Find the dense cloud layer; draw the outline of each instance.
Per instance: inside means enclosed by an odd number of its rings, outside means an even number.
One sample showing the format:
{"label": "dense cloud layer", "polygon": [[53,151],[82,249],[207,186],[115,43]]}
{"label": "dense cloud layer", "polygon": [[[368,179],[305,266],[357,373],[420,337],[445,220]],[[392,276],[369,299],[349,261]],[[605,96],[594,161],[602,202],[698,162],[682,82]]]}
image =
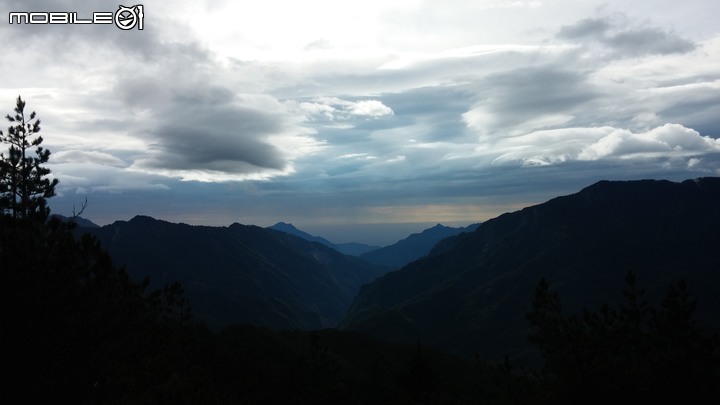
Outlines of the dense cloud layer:
{"label": "dense cloud layer", "polygon": [[[317,222],[383,222],[419,220],[474,220],[573,190],[597,179],[650,177],[679,179],[703,175],[719,175],[720,37],[712,15],[720,6],[701,1],[679,4],[668,2],[613,2],[599,8],[575,2],[442,2],[372,2],[347,6],[273,2],[241,5],[223,1],[169,4],[145,1],[145,29],[125,32],[111,26],[3,25],[0,36],[9,53],[23,58],[0,65],[0,93],[8,111],[19,93],[44,121],[43,134],[52,152],[52,172],[61,179],[59,206],[66,207],[92,192],[100,222],[129,213],[159,213],[166,218],[208,223],[251,222],[260,223],[315,218]],[[0,12],[62,10],[84,13],[116,10],[117,3],[75,5],[71,1],[33,3],[5,1]],[[117,193],[123,193],[127,206],[115,204]]]}

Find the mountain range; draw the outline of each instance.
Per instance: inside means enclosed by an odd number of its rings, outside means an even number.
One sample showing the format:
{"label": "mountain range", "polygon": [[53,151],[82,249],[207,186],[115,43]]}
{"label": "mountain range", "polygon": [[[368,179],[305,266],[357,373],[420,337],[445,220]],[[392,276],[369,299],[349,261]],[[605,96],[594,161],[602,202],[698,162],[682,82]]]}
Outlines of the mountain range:
{"label": "mountain range", "polygon": [[194,226],[166,222],[145,216],[137,216],[128,221],[118,221],[102,227],[77,228],[76,233],[91,233],[99,239],[103,248],[108,251],[116,264],[125,266],[132,277],[139,280],[149,275],[153,288],[177,281],[182,283],[197,318],[217,329],[229,324],[250,323],[274,329],[295,329],[308,330],[335,326],[342,317],[361,285],[370,281],[390,270],[381,266],[370,264],[358,258],[344,255],[331,248],[283,232],[235,223],[227,227]]}
{"label": "mountain range", "polygon": [[437,243],[444,239],[461,233],[474,231],[480,224],[473,224],[466,227],[449,227],[438,224],[421,232],[412,234],[405,238],[393,244],[384,247],[374,246],[358,243],[349,243],[335,244],[322,237],[309,234],[288,223],[280,222],[268,228],[298,236],[306,240],[323,244],[347,255],[358,256],[371,263],[396,268],[403,266],[428,254]]}
{"label": "mountain range", "polygon": [[284,232],[304,239],[313,242],[319,243],[336,250],[344,254],[354,256],[359,256],[363,254],[380,248],[379,246],[368,245],[360,243],[342,243],[336,244],[322,237],[312,235],[297,228],[291,224],[283,222],[279,222],[268,228],[278,231]]}
{"label": "mountain range", "polygon": [[626,272],[633,271],[648,301],[657,303],[672,283],[685,278],[692,297],[697,300],[696,318],[699,324],[712,331],[720,331],[720,297],[717,293],[720,277],[720,178],[703,178],[679,183],[667,181],[601,181],[574,194],[561,197],[489,220],[474,231],[443,240],[425,257],[387,274],[362,287],[341,325],[345,329],[360,331],[385,340],[428,344],[459,355],[498,359],[506,355],[521,362],[534,356],[526,338],[531,329],[524,315],[530,311],[534,288],[543,277],[562,299],[564,312],[578,314],[583,308],[596,309],[604,302],[620,303]]}
{"label": "mountain range", "polygon": [[[311,235],[289,224],[281,222],[268,228],[235,224],[228,227],[193,226],[168,222],[145,216],[137,216],[129,221],[120,221],[101,227],[81,217],[73,218],[78,226],[77,233],[91,233],[97,237],[116,263],[125,266],[134,279],[149,277],[154,288],[177,281],[182,283],[197,317],[216,329],[234,323],[250,323],[275,329],[299,329],[306,330],[337,326],[361,285],[391,270],[393,265],[384,266],[382,259],[373,263],[354,257],[380,247],[353,243],[335,244],[321,237]],[[428,253],[432,245],[444,235],[456,234],[465,228],[451,228],[438,225],[383,249],[385,257],[396,250],[402,260],[414,260]]]}
{"label": "mountain range", "polygon": [[418,259],[428,254],[435,245],[442,240],[466,232],[472,232],[481,224],[477,223],[464,227],[453,228],[438,224],[419,233],[412,234],[406,238],[399,241],[394,244],[365,253],[361,254],[360,257],[368,262],[392,267],[400,267]]}
{"label": "mountain range", "polygon": [[[697,303],[697,321],[711,331],[720,331],[720,297],[716,294],[720,279],[720,178],[702,178],[678,183],[667,181],[601,181],[571,195],[564,196],[465,228],[450,228],[439,225],[409,237],[393,245],[353,257],[338,252],[331,242],[281,223],[269,228],[235,224],[225,227],[194,226],[171,223],[142,216],[100,227],[90,223],[75,230],[96,235],[117,264],[124,265],[135,280],[150,276],[153,288],[176,281],[182,282],[197,318],[217,330],[228,324],[249,323],[275,329],[309,330],[338,326],[389,341],[426,344],[463,356],[478,354],[487,359],[498,359],[507,354],[519,361],[535,356],[526,339],[531,327],[525,319],[538,281],[544,278],[561,297],[566,313],[578,313],[584,308],[598,308],[602,302],[621,302],[626,272],[634,272],[649,301],[657,303],[670,284],[685,278]],[[398,270],[368,262],[376,251],[392,261],[409,263]]]}

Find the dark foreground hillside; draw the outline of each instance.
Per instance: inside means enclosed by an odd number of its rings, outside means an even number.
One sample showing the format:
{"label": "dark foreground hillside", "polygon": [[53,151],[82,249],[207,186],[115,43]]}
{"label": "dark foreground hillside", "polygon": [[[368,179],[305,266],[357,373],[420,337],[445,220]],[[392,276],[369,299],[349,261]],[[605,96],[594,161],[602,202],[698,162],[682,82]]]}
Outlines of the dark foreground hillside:
{"label": "dark foreground hillside", "polygon": [[537,392],[538,385],[528,378],[513,375],[508,367],[488,365],[478,361],[466,361],[423,346],[391,344],[373,339],[358,333],[329,329],[311,332],[275,332],[248,325],[228,327],[205,344],[214,351],[205,367],[213,376],[216,396],[222,403],[337,404],[493,403],[512,403],[516,399],[528,399]]}
{"label": "dark foreground hillside", "polygon": [[720,178],[704,178],[677,183],[660,181],[599,182],[575,194],[562,197],[487,221],[477,231],[441,242],[429,256],[385,276],[362,288],[342,325],[345,329],[361,331],[382,339],[403,342],[420,342],[466,356],[478,353],[485,358],[498,359],[507,354],[518,362],[531,362],[537,354],[526,339],[532,329],[525,316],[531,309],[531,297],[540,279],[545,278],[552,290],[560,295],[566,313],[579,313],[583,308],[598,309],[603,302],[620,303],[627,271],[635,272],[639,286],[647,290],[644,298],[656,305],[672,283],[685,278],[691,296],[697,300],[696,316],[699,324],[709,331],[720,331],[720,248]]}
{"label": "dark foreground hillside", "polygon": [[299,329],[306,330],[336,326],[362,284],[367,283],[388,270],[380,266],[369,264],[357,258],[343,255],[332,249],[285,233],[253,226],[234,224],[228,227],[193,226],[166,222],[148,217],[138,216],[129,221],[119,221],[101,228],[80,228],[77,233],[87,232],[97,237],[117,265],[125,265],[130,275],[139,280],[149,276],[153,287],[177,281],[184,285],[186,296],[191,300],[196,317],[215,329],[231,324],[250,323],[276,329]]}

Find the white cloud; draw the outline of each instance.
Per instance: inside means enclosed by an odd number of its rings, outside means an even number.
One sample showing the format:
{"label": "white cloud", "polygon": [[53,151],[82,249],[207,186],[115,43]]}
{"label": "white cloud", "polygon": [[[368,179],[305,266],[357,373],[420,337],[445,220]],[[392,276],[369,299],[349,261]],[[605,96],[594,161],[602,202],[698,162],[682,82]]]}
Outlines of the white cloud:
{"label": "white cloud", "polygon": [[353,103],[347,107],[350,113],[354,115],[375,118],[382,117],[388,115],[393,115],[393,110],[381,102],[377,100],[364,100]]}
{"label": "white cloud", "polygon": [[297,102],[291,101],[290,104],[294,102],[297,106],[305,115],[307,120],[311,121],[315,121],[319,119],[328,120],[332,120],[334,115],[337,110],[332,106],[320,103],[310,102]]}
{"label": "white cloud", "polygon": [[58,193],[62,195],[83,194],[98,192],[106,192],[119,193],[131,191],[156,190],[166,190],[170,189],[163,181],[162,177],[132,171],[131,168],[120,167],[107,165],[100,162],[92,162],[88,161],[78,162],[77,161],[60,163],[51,161],[48,166],[60,181],[57,187]]}
{"label": "white cloud", "polygon": [[[714,139],[706,136],[702,136],[696,131],[677,124],[665,124],[664,126],[655,128],[649,131],[641,133],[633,133],[627,130],[614,130],[594,143],[584,148],[577,157],[580,160],[596,160],[610,158],[655,157],[681,157],[702,154],[720,152],[720,139]],[[696,166],[700,162],[696,160],[692,166]]]}
{"label": "white cloud", "polygon": [[388,163],[398,163],[403,162],[406,160],[406,156],[404,155],[398,155],[397,157],[391,158],[386,161]]}
{"label": "white cloud", "polygon": [[508,54],[521,54],[544,53],[551,54],[565,51],[575,48],[571,45],[536,45],[514,44],[485,44],[481,45],[475,45],[458,48],[447,49],[435,52],[428,52],[400,53],[396,55],[390,60],[378,67],[379,70],[403,70],[424,65],[429,65],[442,62],[461,63],[463,59],[467,59],[485,56]]}
{"label": "white cloud", "polygon": [[331,123],[332,122],[351,122],[356,118],[380,118],[393,115],[394,113],[392,109],[378,100],[374,99],[369,99],[354,101],[344,99],[336,97],[322,97],[307,101],[300,101],[290,100],[285,102],[290,110],[297,110],[305,116],[305,120],[309,122]]}
{"label": "white cloud", "polygon": [[121,167],[127,166],[127,163],[121,159],[107,153],[96,151],[68,150],[63,150],[52,154],[52,162],[57,164],[66,163],[91,163],[110,166]]}
{"label": "white cloud", "polygon": [[496,164],[516,163],[525,166],[542,166],[573,162],[609,161],[616,160],[650,163],[656,159],[668,159],[682,161],[685,166],[695,169],[700,169],[706,164],[705,168],[715,170],[719,168],[718,162],[712,160],[704,161],[701,156],[720,153],[720,140],[701,135],[696,131],[677,124],[666,124],[643,132],[633,132],[629,130],[610,127],[584,128],[571,128],[537,131],[520,136],[500,139],[493,143],[492,148],[478,147],[478,154],[491,156],[498,154],[492,161]]}
{"label": "white cloud", "polygon": [[349,154],[344,154],[337,157],[337,159],[374,159],[376,158],[372,156],[367,153],[347,153]]}

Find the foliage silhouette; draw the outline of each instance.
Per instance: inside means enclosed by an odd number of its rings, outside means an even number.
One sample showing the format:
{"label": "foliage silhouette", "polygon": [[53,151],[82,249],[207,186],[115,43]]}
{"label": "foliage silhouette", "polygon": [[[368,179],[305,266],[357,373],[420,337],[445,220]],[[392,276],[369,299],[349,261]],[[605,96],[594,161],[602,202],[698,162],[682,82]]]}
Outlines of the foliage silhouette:
{"label": "foliage silhouette", "polygon": [[188,346],[194,333],[189,324],[188,302],[182,296],[182,286],[174,285],[146,295],[147,279],[140,283],[132,281],[124,269],[115,267],[96,239],[88,234],[76,239],[71,232],[75,224],[50,215],[46,200],[54,195],[58,179],[50,179],[50,170],[44,166],[51,153],[40,146],[43,138],[36,136],[40,128],[35,112],[26,115],[24,101],[18,96],[14,115],[5,117],[13,124],[0,139],[8,148],[8,155],[0,154],[0,341],[1,356],[0,379],[2,398],[22,398],[23,402],[91,402],[122,399],[133,401],[172,395],[188,389],[191,374],[183,367],[188,361]]}
{"label": "foliage silhouette", "polygon": [[690,299],[686,283],[681,281],[671,287],[657,309],[644,300],[644,290],[637,288],[635,275],[629,271],[626,278],[627,287],[623,292],[624,301],[615,309],[605,303],[596,313],[585,309],[582,314],[564,315],[558,295],[550,290],[549,284],[542,278],[535,291],[532,310],[526,317],[536,329],[528,338],[541,349],[545,364],[545,372],[542,376],[545,399],[553,403],[608,403],[622,401],[662,402],[666,401],[691,402],[707,398],[718,398],[717,336],[707,336],[692,320],[695,302]]}
{"label": "foliage silhouette", "polygon": [[[58,179],[49,179],[50,170],[43,166],[49,159],[50,151],[42,147],[43,138],[38,135],[40,129],[40,121],[33,110],[28,117],[25,112],[25,103],[19,95],[16,100],[14,115],[7,114],[5,118],[14,125],[8,126],[7,135],[0,131],[0,141],[9,145],[8,154],[0,153],[0,211],[4,214],[9,212],[15,219],[24,219],[32,216],[47,217],[49,209],[46,205],[46,199],[55,195],[55,187],[58,183]],[[36,148],[33,155],[32,147]]]}

